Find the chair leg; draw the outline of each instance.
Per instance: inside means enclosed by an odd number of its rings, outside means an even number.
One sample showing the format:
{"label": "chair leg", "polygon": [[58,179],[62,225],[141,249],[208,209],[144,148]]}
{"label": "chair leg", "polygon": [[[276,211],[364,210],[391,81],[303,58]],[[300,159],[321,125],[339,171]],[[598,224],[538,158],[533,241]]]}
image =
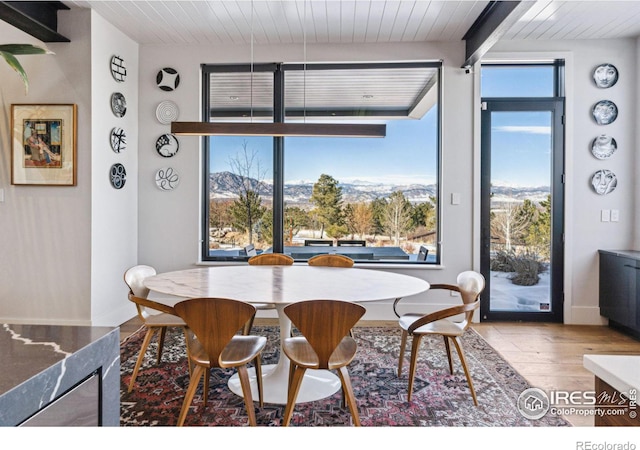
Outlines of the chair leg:
{"label": "chair leg", "polygon": [[139,370],[145,357],[146,352],[151,341],[154,335],[157,330],[152,327],[148,327],[148,328],[141,346],[140,352],[133,370],[128,389],[128,392],[131,392],[135,383]]}
{"label": "chair leg", "polygon": [[249,419],[250,426],[255,426],[257,425],[254,407],[253,402],[250,382],[246,365],[241,366],[237,367],[238,374],[242,390],[246,408]]}
{"label": "chair leg", "polygon": [[402,370],[405,352],[405,349],[407,340],[408,332],[405,330],[403,330],[401,340],[400,351],[398,367],[398,376],[399,378],[402,374]]}
{"label": "chair leg", "polygon": [[193,365],[192,361],[190,357],[190,341],[191,339],[189,335],[190,331],[187,327],[183,327],[183,330],[185,338],[185,343],[186,349],[189,374],[190,378],[193,374]]}
{"label": "chair leg", "polygon": [[411,353],[409,374],[408,395],[407,400],[411,401],[412,394],[414,381],[417,362],[417,358],[420,342],[423,335],[414,334],[412,340],[412,346]]}
{"label": "chair leg", "polygon": [[183,426],[190,405],[192,401],[199,383],[200,379],[207,371],[204,367],[196,365],[194,369],[194,373],[190,380],[188,388],[185,394],[185,396],[178,420],[177,426]]}
{"label": "chair leg", "polygon": [[294,409],[296,400],[306,369],[298,366],[293,374],[293,375],[288,391],[288,397],[284,415],[282,422],[282,426],[288,427],[293,414],[293,409]]}
{"label": "chair leg", "polygon": [[357,405],[347,368],[345,367],[340,367],[337,371],[342,383],[343,390],[344,396],[345,396],[351,412],[353,420],[355,426],[361,426]]}
{"label": "chair leg", "polygon": [[162,354],[167,328],[166,326],[162,326],[164,327],[160,327],[160,331],[158,343],[157,356],[156,364],[159,365],[161,361]]}
{"label": "chair leg", "polygon": [[443,335],[448,361],[450,370],[450,372],[453,376],[453,362],[452,357],[449,340],[449,337]]}
{"label": "chair leg", "polygon": [[472,380],[462,348],[458,337],[451,338],[452,339],[458,353],[465,375],[467,379],[473,400],[475,406],[478,406],[478,402]]}
{"label": "chair leg", "polygon": [[204,373],[203,392],[203,402],[205,406],[208,400],[208,396],[210,379],[211,369],[207,367]]}
{"label": "chair leg", "polygon": [[264,406],[263,393],[263,387],[262,372],[260,354],[254,359],[254,366],[255,370],[257,387],[258,391],[259,399],[259,406],[262,407]]}

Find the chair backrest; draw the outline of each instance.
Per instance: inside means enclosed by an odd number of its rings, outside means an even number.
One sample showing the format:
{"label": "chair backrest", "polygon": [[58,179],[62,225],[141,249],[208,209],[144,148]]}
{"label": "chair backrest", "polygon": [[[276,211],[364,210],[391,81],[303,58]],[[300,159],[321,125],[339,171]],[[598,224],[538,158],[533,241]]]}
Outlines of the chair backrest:
{"label": "chair backrest", "polygon": [[294,263],[294,259],[287,255],[279,253],[264,253],[252,257],[247,261],[251,265],[291,265]]}
{"label": "chair backrest", "polygon": [[173,307],[177,315],[183,319],[205,350],[209,357],[211,367],[219,367],[219,358],[221,353],[234,336],[255,313],[256,309],[253,305],[240,301],[222,298],[194,298],[179,302]]}
{"label": "chair backrest", "polygon": [[473,271],[466,271],[459,274],[457,278],[457,283],[463,303],[468,304],[476,303],[475,307],[466,312],[464,321],[471,324],[472,317],[474,312],[479,306],[479,298],[485,287],[485,279],[480,273]]}
{"label": "chair backrest", "polygon": [[329,359],[337,347],[367,310],[357,303],[335,300],[310,300],[290,304],[285,307],[284,311],[294,325],[307,340],[319,358],[319,368],[324,369],[328,368]]}
{"label": "chair backrest", "polygon": [[426,261],[428,254],[429,250],[425,247],[424,246],[420,246],[419,252],[417,258],[418,261]]}
{"label": "chair backrest", "polygon": [[146,278],[156,275],[156,271],[153,267],[146,265],[138,265],[128,269],[124,274],[124,280],[130,290],[136,297],[147,298],[149,294],[149,289],[145,287],[143,283]]}
{"label": "chair backrest", "polygon": [[305,240],[304,242],[304,246],[333,246],[333,240]]}
{"label": "chair backrest", "polygon": [[340,267],[344,267],[346,268],[353,267],[354,263],[354,260],[344,255],[338,254],[321,254],[312,257],[308,259],[308,265],[313,266]]}
{"label": "chair backrest", "polygon": [[364,240],[338,240],[337,243],[338,246],[349,246],[366,247],[366,241]]}

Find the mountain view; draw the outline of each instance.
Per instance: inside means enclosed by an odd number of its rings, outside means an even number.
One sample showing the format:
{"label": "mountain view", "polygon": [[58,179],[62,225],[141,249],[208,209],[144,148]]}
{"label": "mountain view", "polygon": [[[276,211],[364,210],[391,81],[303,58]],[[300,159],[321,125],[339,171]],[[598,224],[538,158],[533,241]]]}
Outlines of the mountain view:
{"label": "mountain view", "polygon": [[[425,185],[417,184],[406,185],[382,184],[358,181],[349,183],[338,183],[342,190],[344,203],[369,202],[377,198],[385,198],[394,191],[400,190],[411,203],[421,203],[429,201],[429,196],[436,196],[436,184]],[[237,197],[237,186],[242,185],[243,177],[225,170],[225,172],[210,173],[210,194],[212,199],[233,199]],[[493,186],[494,195],[493,200],[497,202],[508,199],[540,201],[545,200],[549,192],[549,186],[531,187],[521,187]],[[298,181],[284,184],[284,200],[288,206],[308,206],[315,181]],[[250,179],[249,182],[252,190],[258,191],[264,200],[268,201],[272,200],[273,190],[271,183]]]}

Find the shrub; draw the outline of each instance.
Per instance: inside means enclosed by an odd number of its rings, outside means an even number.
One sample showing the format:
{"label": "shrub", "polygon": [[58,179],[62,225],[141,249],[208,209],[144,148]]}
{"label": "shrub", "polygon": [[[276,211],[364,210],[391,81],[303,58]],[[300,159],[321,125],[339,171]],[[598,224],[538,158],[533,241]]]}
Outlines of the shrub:
{"label": "shrub", "polygon": [[539,275],[540,265],[537,260],[525,256],[514,259],[514,270],[515,274],[509,277],[509,278],[513,284],[524,286],[531,286],[537,284],[540,278]]}
{"label": "shrub", "polygon": [[494,271],[503,272],[514,272],[514,261],[516,258],[515,253],[501,250],[496,253],[496,255],[490,259],[490,270]]}

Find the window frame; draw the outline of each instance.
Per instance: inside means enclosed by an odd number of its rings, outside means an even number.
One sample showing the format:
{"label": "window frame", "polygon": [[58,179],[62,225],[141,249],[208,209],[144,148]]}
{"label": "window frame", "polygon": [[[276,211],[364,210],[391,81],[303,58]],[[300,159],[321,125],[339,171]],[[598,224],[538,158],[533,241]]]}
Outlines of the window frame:
{"label": "window frame", "polygon": [[[202,121],[207,122],[212,118],[210,102],[210,75],[214,73],[231,72],[273,72],[274,77],[273,92],[273,122],[285,122],[284,86],[285,72],[289,70],[315,70],[401,68],[431,67],[437,70],[438,83],[437,90],[437,112],[436,125],[437,129],[435,162],[437,183],[436,194],[436,249],[435,260],[430,261],[404,260],[356,260],[357,264],[378,265],[440,265],[442,260],[442,166],[443,62],[432,60],[415,62],[367,63],[314,63],[310,64],[292,63],[201,64],[202,88],[202,109],[201,113]],[[273,143],[273,248],[273,252],[284,252],[284,137],[273,136]],[[209,255],[209,214],[210,198],[209,194],[210,156],[210,137],[202,136],[202,181],[201,224],[200,239],[201,245],[200,262],[247,261],[249,257],[240,252],[239,256],[214,257]]]}

